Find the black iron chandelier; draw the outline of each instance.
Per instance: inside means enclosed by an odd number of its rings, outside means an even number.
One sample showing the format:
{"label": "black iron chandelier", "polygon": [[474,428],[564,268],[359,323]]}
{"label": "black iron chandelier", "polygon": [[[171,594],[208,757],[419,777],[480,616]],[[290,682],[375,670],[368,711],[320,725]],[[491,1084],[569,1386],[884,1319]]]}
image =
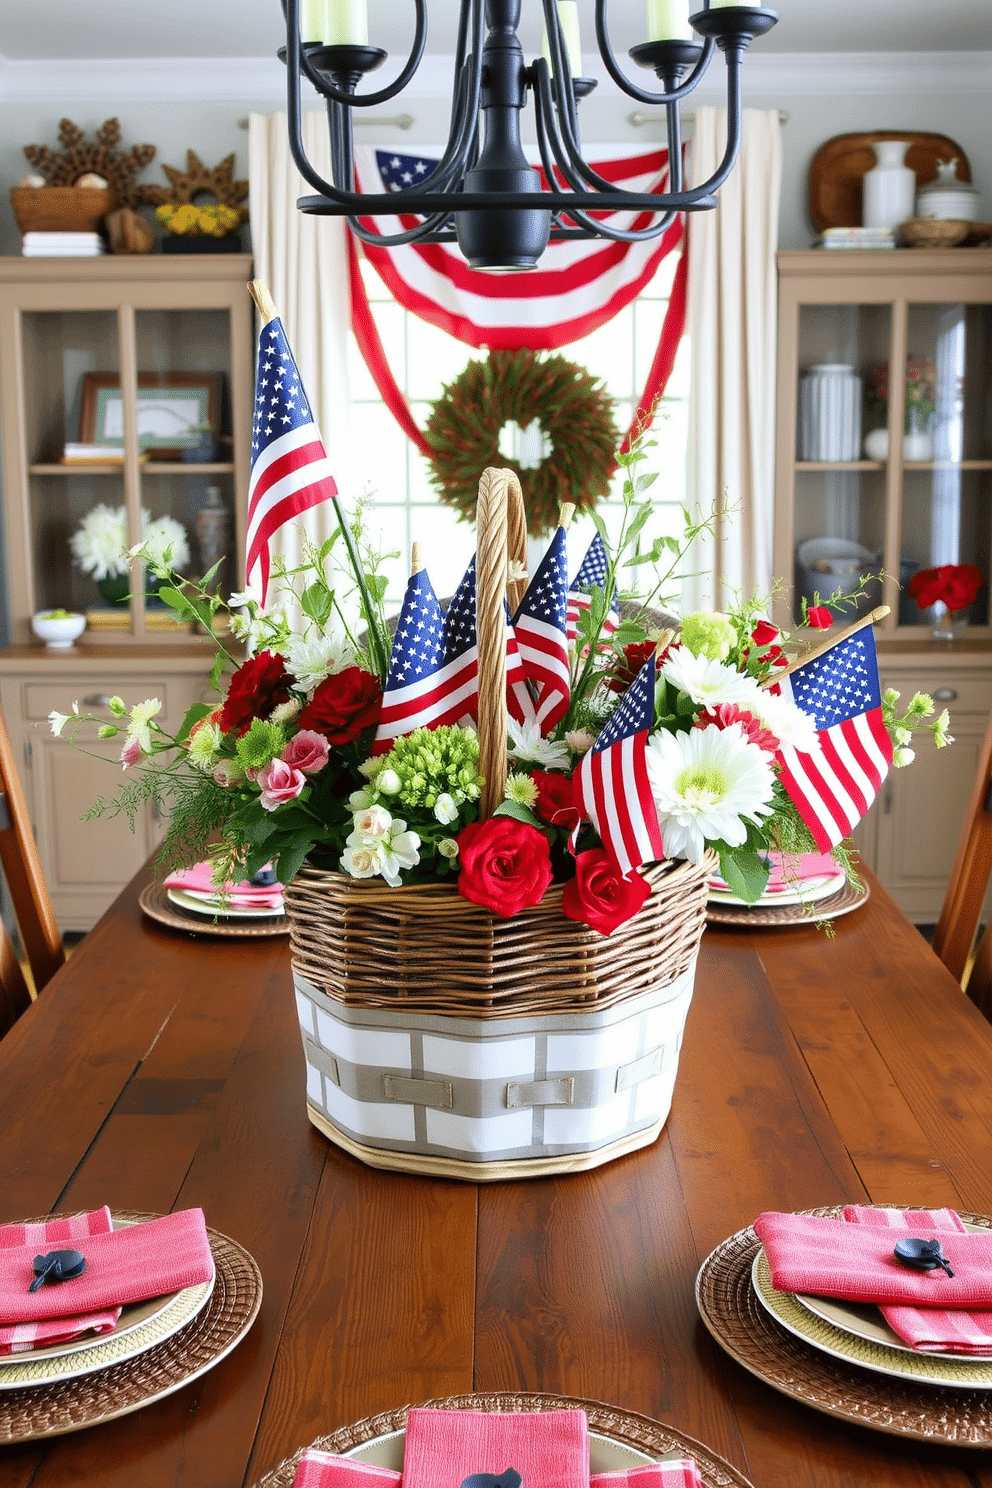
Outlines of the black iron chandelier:
{"label": "black iron chandelier", "polygon": [[[526,63],[518,37],[521,0],[461,0],[455,59],[454,90],[448,140],[438,165],[418,183],[380,195],[355,189],[352,109],[379,107],[402,92],[420,65],[427,34],[427,0],[414,0],[417,26],[409,58],[393,83],[377,91],[357,94],[358,83],[386,60],[387,52],[365,43],[363,0],[330,0],[332,40],[305,34],[319,29],[307,0],[283,0],[287,31],[288,124],[291,150],[300,174],[319,193],[297,201],[303,213],[345,216],[357,237],[380,246],[455,242],[473,269],[505,271],[534,268],[550,240],[601,238],[628,242],[659,237],[679,212],[714,208],[716,191],[733,169],[741,139],[741,69],[750,40],[769,31],[779,18],[773,9],[701,0],[703,8],[681,24],[677,0],[654,0],[657,37],[629,50],[634,63],[654,71],[664,87],[660,93],[639,88],[624,75],[610,46],[605,0],[595,0],[596,41],[607,72],[625,93],[640,102],[665,108],[670,169],[668,192],[647,194],[621,190],[590,168],[581,155],[577,103],[596,86],[594,79],[572,76],[579,47],[567,45],[560,0],[543,0],[547,54]],[[725,54],[727,72],[727,144],[723,160],[708,181],[686,189],[682,177],[680,101],[697,87],[717,47]],[[301,78],[305,76],[326,102],[330,135],[332,181],[325,181],[308,160],[301,135]],[[547,186],[525,157],[520,138],[520,114],[534,93],[537,140]],[[418,222],[405,230],[381,235],[359,219],[416,214]],[[590,213],[652,213],[651,222],[641,228],[618,227]]]}

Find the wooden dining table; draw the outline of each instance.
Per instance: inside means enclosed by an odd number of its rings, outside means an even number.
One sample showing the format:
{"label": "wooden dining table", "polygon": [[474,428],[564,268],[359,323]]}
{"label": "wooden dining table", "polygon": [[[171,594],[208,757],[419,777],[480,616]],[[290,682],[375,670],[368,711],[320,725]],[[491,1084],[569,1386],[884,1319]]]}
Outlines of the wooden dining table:
{"label": "wooden dining table", "polygon": [[939,1206],[992,1215],[992,1031],[884,891],[866,873],[870,900],[831,928],[709,926],[704,934],[671,1115],[653,1146],[582,1174],[480,1185],[373,1170],[331,1144],[307,1122],[302,1051],[285,937],[240,939],[177,931],[146,918],[137,902],[148,868],[130,884],[0,1046],[0,1222],[99,1207],[153,1214],[202,1205],[208,1224],[252,1254],[265,1282],[259,1317],[234,1351],[192,1383],[134,1413],[71,1433],[0,1446],[0,1488],[233,1488],[254,1483],[302,1446],[348,1422],[413,1403],[473,1392],[526,1391],[599,1401],[656,1419],[704,1443],[761,1488],[972,1488],[992,1483],[992,1452],[886,1434],[810,1409],[746,1371],[715,1342],[697,1315],[693,1279],[708,1253],[766,1209],[792,1210],[851,1201]]}

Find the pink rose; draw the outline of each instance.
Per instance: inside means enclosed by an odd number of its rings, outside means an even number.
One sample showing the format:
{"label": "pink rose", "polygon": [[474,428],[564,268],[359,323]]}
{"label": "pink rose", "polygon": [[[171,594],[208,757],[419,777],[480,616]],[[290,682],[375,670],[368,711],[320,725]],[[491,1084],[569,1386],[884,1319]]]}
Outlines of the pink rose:
{"label": "pink rose", "polygon": [[284,763],[306,775],[318,773],[326,764],[329,756],[329,745],[326,737],[312,730],[303,730],[292,738],[282,752],[281,758]]}
{"label": "pink rose", "polygon": [[294,768],[281,759],[275,759],[257,773],[256,782],[261,788],[260,803],[265,810],[272,811],[281,805],[299,796],[307,783],[305,775],[299,770]]}

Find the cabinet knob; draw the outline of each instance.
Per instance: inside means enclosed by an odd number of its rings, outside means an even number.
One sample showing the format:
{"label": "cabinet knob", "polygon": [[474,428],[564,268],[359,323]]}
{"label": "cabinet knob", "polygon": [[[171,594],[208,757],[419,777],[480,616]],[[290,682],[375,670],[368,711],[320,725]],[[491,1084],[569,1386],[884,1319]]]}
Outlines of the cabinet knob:
{"label": "cabinet knob", "polygon": [[109,707],[112,695],[104,693],[95,693],[84,697],[83,702],[89,707]]}
{"label": "cabinet knob", "polygon": [[948,686],[944,686],[934,690],[932,695],[936,701],[946,702],[954,701],[958,697],[958,693],[955,688]]}

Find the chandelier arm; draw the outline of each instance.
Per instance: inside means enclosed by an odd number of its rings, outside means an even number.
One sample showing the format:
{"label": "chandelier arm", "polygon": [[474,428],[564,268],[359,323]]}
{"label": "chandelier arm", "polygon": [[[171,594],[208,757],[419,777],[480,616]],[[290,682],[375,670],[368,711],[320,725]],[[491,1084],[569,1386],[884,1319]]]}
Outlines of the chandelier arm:
{"label": "chandelier arm", "polygon": [[374,93],[359,95],[348,89],[340,89],[324,75],[314,69],[305,55],[299,33],[299,0],[285,0],[287,11],[287,60],[293,50],[297,51],[301,59],[301,69],[319,94],[349,107],[374,107],[390,100],[405,88],[418,69],[425,48],[427,32],[427,0],[414,0],[416,13],[415,34],[411,51],[404,68],[392,83]]}
{"label": "chandelier arm", "polygon": [[[538,116],[545,114],[545,123],[550,126],[549,136],[559,167],[572,189],[581,192],[589,185],[595,190],[611,195],[616,194],[616,185],[593,171],[582,158],[576,133],[571,126],[576,119],[573,99],[571,117],[568,108],[555,110],[550,85],[547,63],[542,57],[535,62],[535,78],[538,91]],[[665,194],[650,194],[660,205],[653,210],[662,210],[667,204]],[[560,132],[555,126],[555,117],[560,122]]]}
{"label": "chandelier arm", "polygon": [[[546,114],[545,106],[551,106],[550,85],[543,91],[542,84],[538,79],[535,114],[536,132],[541,161],[550,190],[554,190],[557,184],[556,170],[573,191],[584,191],[584,185],[572,170],[559,138],[554,110]],[[547,72],[547,63],[541,57],[539,65]]]}
{"label": "chandelier arm", "polygon": [[[389,248],[414,244],[423,240],[443,227],[450,214],[446,212],[437,213],[426,219],[416,227],[394,234],[384,234],[365,228],[358,217],[347,215],[346,220],[353,233],[364,243],[379,247]],[[445,240],[452,241],[453,237]]]}
{"label": "chandelier arm", "polygon": [[614,228],[600,220],[592,218],[583,210],[568,208],[565,213],[594,236],[609,239],[613,241],[633,243],[652,240],[662,235],[672,224],[678,215],[675,210],[670,210],[660,217],[658,222],[642,229],[626,229]]}
{"label": "chandelier arm", "polygon": [[726,52],[728,79],[727,118],[727,142],[723,159],[712,176],[705,182],[682,193],[687,202],[694,204],[704,197],[709,196],[724,183],[733,168],[739,152],[742,132],[742,104],[741,69],[743,49],[728,48]]}
{"label": "chandelier arm", "polygon": [[474,0],[475,8],[476,31],[472,53],[457,75],[457,91],[449,129],[449,140],[441,159],[427,179],[432,191],[445,186],[456,178],[461,178],[468,166],[468,158],[472,148],[473,133],[477,123],[482,88],[481,33],[481,0]]}
{"label": "chandelier arm", "polygon": [[629,79],[620,68],[610,43],[606,18],[606,0],[596,0],[595,19],[597,42],[602,60],[613,81],[629,96],[644,103],[655,106],[679,100],[695,90],[710,64],[716,44],[712,37],[705,38],[702,53],[697,63],[682,83],[670,91],[654,92],[640,88]]}
{"label": "chandelier arm", "polygon": [[666,131],[668,143],[669,171],[669,190],[675,194],[683,190],[683,168],[680,109],[677,102],[671,102],[666,105]]}

